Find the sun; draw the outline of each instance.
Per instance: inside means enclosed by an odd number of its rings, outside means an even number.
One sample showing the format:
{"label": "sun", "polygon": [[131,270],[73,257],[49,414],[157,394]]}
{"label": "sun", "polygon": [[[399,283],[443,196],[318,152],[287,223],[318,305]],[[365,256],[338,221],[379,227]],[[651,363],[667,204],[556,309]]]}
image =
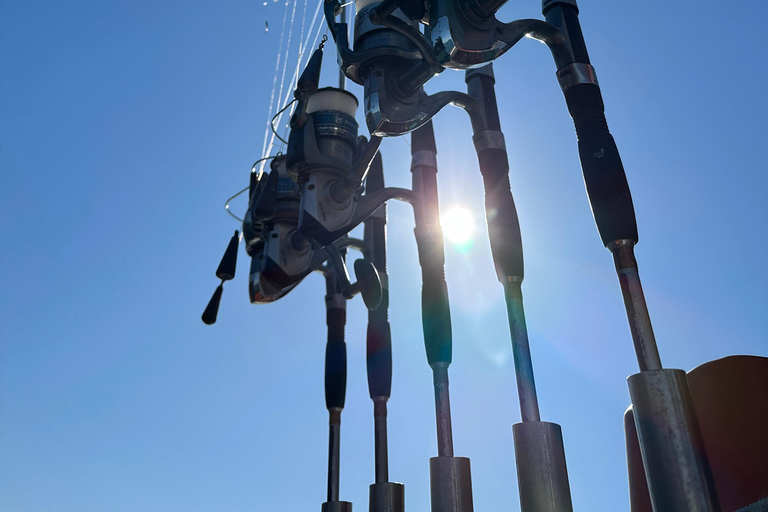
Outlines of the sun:
{"label": "sun", "polygon": [[453,207],[441,214],[441,225],[444,236],[453,243],[458,244],[464,244],[471,240],[474,230],[474,224],[471,213],[466,209],[462,207]]}

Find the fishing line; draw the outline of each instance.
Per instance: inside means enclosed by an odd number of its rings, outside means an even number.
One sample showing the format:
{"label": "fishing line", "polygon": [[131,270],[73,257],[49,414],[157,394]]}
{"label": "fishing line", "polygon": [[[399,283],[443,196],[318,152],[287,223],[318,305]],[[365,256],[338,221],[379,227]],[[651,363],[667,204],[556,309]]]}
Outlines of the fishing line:
{"label": "fishing line", "polygon": [[[244,219],[241,219],[231,212],[230,207],[230,203],[231,201],[250,189],[250,185],[249,185],[227,199],[224,207],[227,212],[234,218],[240,222],[244,222]],[[279,152],[278,154],[262,158],[256,161],[252,166],[251,172],[253,173],[257,172],[256,169],[257,164],[273,159],[282,155]]]}
{"label": "fishing line", "polygon": [[[328,28],[323,17],[322,19],[321,17],[319,26],[314,39],[312,43],[311,48],[315,48],[317,45],[317,41],[319,37],[323,27],[325,27],[325,32],[324,36],[323,43],[327,40],[327,34]],[[298,74],[299,70],[306,66],[312,54],[308,54],[308,55],[304,63],[297,68],[295,75],[296,80],[298,80]],[[283,131],[283,135],[287,137],[287,132],[289,128],[289,124],[286,125]],[[295,104],[289,113],[289,116],[292,115],[295,108]],[[308,35],[311,35],[311,27],[310,31]]]}
{"label": "fishing line", "polygon": [[287,145],[287,141],[280,136],[275,129],[274,122],[283,112],[297,101],[294,99],[279,111],[272,119],[270,123],[271,128],[273,133],[282,143]]}
{"label": "fishing line", "polygon": [[[283,53],[283,44],[288,11],[288,9],[285,9],[279,41],[278,50],[272,88],[270,95],[270,101],[268,110],[268,114],[270,114],[274,107],[275,94],[281,59],[284,53],[287,61],[287,51]],[[269,134],[269,129],[267,128],[264,134],[264,138],[262,148],[262,155],[268,153],[267,148],[267,142]],[[263,172],[263,164],[261,170]]]}
{"label": "fishing line", "polygon": [[[307,53],[306,61],[302,64],[302,54],[307,47],[311,36],[311,31],[313,27],[311,27],[302,45],[300,45],[300,51],[295,70],[290,83],[296,84],[303,64],[306,65],[310,57]],[[317,31],[311,47],[315,47],[323,26],[325,25],[323,17],[320,17]],[[274,139],[277,134],[273,129],[273,134],[269,139],[269,143],[266,149],[265,153],[270,153],[274,146]],[[287,102],[293,90],[288,88],[283,98],[283,103]],[[278,127],[282,118],[282,111],[272,119],[272,127],[276,118]],[[313,20],[317,19],[321,4],[319,2]],[[276,136],[284,144],[288,144],[280,136]],[[284,68],[284,74],[287,67],[287,59]],[[280,94],[282,95],[283,90],[281,86]],[[292,105],[288,104],[283,110]],[[264,164],[261,165],[263,170]],[[291,116],[292,110],[289,114]]]}
{"label": "fishing line", "polygon": [[[288,66],[288,56],[290,52],[296,9],[298,2],[296,1],[293,5],[287,43],[285,47],[286,49],[285,53],[286,57],[283,63],[280,86],[278,94],[278,101],[283,95],[283,91],[285,87],[285,77]],[[267,154],[271,152],[274,146],[275,134],[270,122],[266,128],[265,139],[268,135],[269,142],[267,146],[263,150],[262,154]],[[288,94],[286,94],[285,99],[277,104],[284,104],[288,99]],[[262,164],[261,170],[263,171],[265,164]],[[269,137],[269,131],[272,131],[272,135]],[[278,116],[278,122],[282,118]],[[291,93],[290,89],[287,93]]]}

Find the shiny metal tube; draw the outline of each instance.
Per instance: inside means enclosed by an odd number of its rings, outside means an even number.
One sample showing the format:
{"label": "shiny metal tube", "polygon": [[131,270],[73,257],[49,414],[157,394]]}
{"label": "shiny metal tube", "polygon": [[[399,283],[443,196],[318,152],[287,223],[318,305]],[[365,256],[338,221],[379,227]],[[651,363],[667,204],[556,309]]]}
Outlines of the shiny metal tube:
{"label": "shiny metal tube", "polygon": [[473,512],[472,487],[471,483],[470,462],[468,458],[462,457],[435,457],[430,459],[431,512]]}
{"label": "shiny metal tube", "polygon": [[538,421],[529,421],[513,425],[513,431],[521,507],[521,512],[573,512],[561,428],[557,424]]}
{"label": "shiny metal tube", "polygon": [[643,372],[630,376],[628,381],[639,442],[654,512],[720,512],[709,465],[684,370],[665,369]]}

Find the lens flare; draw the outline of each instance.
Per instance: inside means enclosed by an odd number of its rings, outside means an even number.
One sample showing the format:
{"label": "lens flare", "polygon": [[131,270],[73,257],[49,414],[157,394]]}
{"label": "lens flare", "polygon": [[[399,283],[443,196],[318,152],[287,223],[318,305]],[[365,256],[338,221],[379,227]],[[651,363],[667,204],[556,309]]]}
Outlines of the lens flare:
{"label": "lens flare", "polygon": [[457,245],[465,245],[471,241],[474,230],[474,223],[470,212],[466,209],[462,207],[453,207],[441,215],[441,225],[444,236],[450,241]]}

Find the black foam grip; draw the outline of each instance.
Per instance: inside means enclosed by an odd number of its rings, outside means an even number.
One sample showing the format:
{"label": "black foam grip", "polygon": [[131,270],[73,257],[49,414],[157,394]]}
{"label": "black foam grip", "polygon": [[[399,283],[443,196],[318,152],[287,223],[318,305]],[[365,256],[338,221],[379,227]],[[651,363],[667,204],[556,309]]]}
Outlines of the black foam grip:
{"label": "black foam grip", "polygon": [[506,277],[524,277],[524,268],[522,242],[519,221],[513,197],[511,193],[509,178],[509,166],[506,150],[499,148],[483,150],[478,152],[478,160],[484,184],[486,217],[492,254],[498,278],[501,282],[506,282]]}
{"label": "black foam grip", "polygon": [[452,359],[452,335],[450,310],[447,287],[442,268],[438,266],[438,270],[422,268],[423,281],[422,288],[422,314],[424,338],[428,362],[432,365],[439,362],[444,363],[450,363]]}
{"label": "black foam grip", "polygon": [[585,184],[595,220],[604,246],[618,240],[628,239],[637,242],[638,236],[634,209],[626,176],[616,144],[608,129],[603,103],[599,87],[595,84],[581,84],[567,88],[565,92],[566,103],[574,122],[577,135],[579,152]]}
{"label": "black foam grip", "polygon": [[386,318],[369,319],[367,331],[367,373],[370,398],[381,397],[389,397],[391,393],[392,371],[392,350],[390,325]]}
{"label": "black foam grip", "polygon": [[344,338],[344,332],[346,313],[343,309],[331,308],[327,310],[328,330],[328,342],[326,348],[325,373],[325,396],[327,408],[344,408],[345,399],[347,374],[347,361],[346,346]]}

